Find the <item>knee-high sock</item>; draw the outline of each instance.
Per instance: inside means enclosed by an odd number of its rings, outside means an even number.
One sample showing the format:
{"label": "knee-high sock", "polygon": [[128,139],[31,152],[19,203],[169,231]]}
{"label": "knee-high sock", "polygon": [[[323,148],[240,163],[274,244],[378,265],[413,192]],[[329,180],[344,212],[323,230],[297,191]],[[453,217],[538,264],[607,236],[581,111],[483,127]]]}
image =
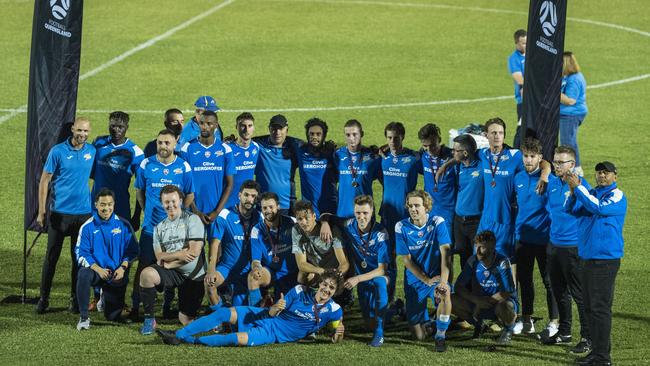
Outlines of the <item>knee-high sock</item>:
{"label": "knee-high sock", "polygon": [[375,307],[376,327],[375,334],[377,336],[383,336],[383,328],[386,312],[388,301],[388,292],[386,279],[383,276],[372,279],[375,287],[375,296],[376,300]]}
{"label": "knee-high sock", "polygon": [[144,308],[144,313],[145,317],[154,317],[155,313],[156,290],[154,287],[148,288],[140,287],[140,295]]}
{"label": "knee-high sock", "polygon": [[193,335],[208,331],[225,322],[229,322],[231,316],[231,312],[230,308],[226,308],[220,307],[210,314],[199,318],[198,318],[176,332],[176,337],[187,343],[196,343],[196,340]]}
{"label": "knee-high sock", "polygon": [[253,290],[249,290],[248,297],[248,305],[251,306],[256,306],[254,307],[260,306],[261,301],[262,299],[261,292],[259,288]]}
{"label": "knee-high sock", "polygon": [[450,322],[450,315],[441,315],[437,317],[436,321],[436,325],[437,331],[435,337],[435,339],[443,339],[445,338],[446,330],[448,329]]}
{"label": "knee-high sock", "polygon": [[197,339],[197,343],[213,347],[237,345],[238,341],[237,340],[237,333],[229,333],[231,334],[219,335],[214,335],[201,337]]}

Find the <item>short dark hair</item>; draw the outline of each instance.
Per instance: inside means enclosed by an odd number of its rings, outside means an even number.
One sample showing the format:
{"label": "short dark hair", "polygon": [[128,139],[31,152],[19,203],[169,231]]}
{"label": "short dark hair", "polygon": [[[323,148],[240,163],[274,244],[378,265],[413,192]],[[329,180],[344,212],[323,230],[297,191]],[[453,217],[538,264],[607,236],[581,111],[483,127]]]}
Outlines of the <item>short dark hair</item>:
{"label": "short dark hair", "polygon": [[519,29],[515,31],[513,36],[514,38],[514,42],[517,43],[520,38],[528,36],[527,35],[527,31],[523,29]]}
{"label": "short dark hair", "polygon": [[328,127],[326,122],[316,117],[314,117],[306,121],[305,127],[305,131],[307,139],[309,139],[308,132],[311,127],[316,126],[320,126],[323,131],[323,142],[325,141],[328,131]]}
{"label": "short dark hair", "polygon": [[496,124],[502,126],[504,130],[504,137],[505,135],[506,129],[506,125],[504,121],[500,118],[499,117],[495,117],[490,119],[485,123],[485,131],[487,131],[490,126]]}
{"label": "short dark hair", "polygon": [[495,234],[491,231],[487,230],[481,232],[477,234],[474,240],[474,242],[478,244],[479,243],[495,248],[496,246],[496,239]]}
{"label": "short dark hair", "polygon": [[521,144],[521,149],[523,153],[542,154],[542,146],[539,140],[536,139],[531,137],[527,137],[523,142],[522,146]]}
{"label": "short dark hair", "polygon": [[239,193],[243,192],[244,189],[253,189],[257,191],[258,193],[259,194],[261,190],[261,187],[258,182],[257,182],[253,180],[245,180],[240,187],[239,192]]}
{"label": "short dark hair", "polygon": [[262,200],[273,200],[277,202],[279,205],[279,198],[277,194],[273,192],[263,192],[258,198],[258,199],[261,203]]}
{"label": "short dark hair", "polygon": [[343,289],[344,279],[345,281],[344,275],[335,268],[328,268],[330,269],[325,269],[323,273],[319,275],[317,283],[319,284],[324,281],[328,279],[333,280],[337,287],[336,292],[335,290],[335,295],[340,293]]}
{"label": "short dark hair", "polygon": [[435,124],[431,123],[426,123],[423,127],[422,126],[418,132],[418,137],[420,140],[429,139],[433,139],[438,141],[439,143],[441,140],[441,133],[439,127]]}
{"label": "short dark hair", "polygon": [[166,135],[168,135],[174,137],[175,140],[177,136],[172,130],[166,128],[161,130],[160,130],[157,136]]}
{"label": "short dark hair", "polygon": [[238,124],[246,120],[250,120],[254,122],[255,120],[253,116],[250,112],[243,112],[237,116],[236,119],[236,124]]}
{"label": "short dark hair", "polygon": [[344,124],[344,128],[351,127],[356,127],[359,129],[361,137],[365,136],[364,135],[363,127],[362,126],[361,122],[355,119],[350,119]]}
{"label": "short dark hair", "polygon": [[354,198],[354,205],[370,205],[370,207],[374,209],[374,201],[372,196],[370,195],[359,195]]}
{"label": "short dark hair", "polygon": [[555,154],[559,154],[564,153],[568,154],[573,157],[574,160],[576,156],[576,153],[574,149],[570,146],[566,145],[561,145],[557,147],[556,147],[554,151]]}
{"label": "short dark hair", "polygon": [[129,114],[125,112],[121,111],[114,111],[109,114],[109,122],[114,120],[115,121],[123,122],[124,123],[128,125],[130,118]]}
{"label": "short dark hair", "polygon": [[313,213],[315,213],[313,206],[311,202],[306,200],[298,200],[300,201],[296,201],[293,208],[294,214],[296,214],[299,212],[303,211],[307,211]]}
{"label": "short dark hair", "polygon": [[405,136],[405,129],[404,125],[400,122],[394,121],[392,121],[385,126],[384,132],[384,136],[386,137],[388,131],[392,131],[396,133],[402,137],[403,139]]}
{"label": "short dark hair", "polygon": [[458,143],[463,150],[467,151],[469,155],[474,155],[477,149],[477,145],[475,139],[469,134],[461,134],[463,135],[456,136],[453,140],[453,142]]}
{"label": "short dark hair", "polygon": [[160,193],[159,198],[162,202],[162,196],[165,194],[170,194],[175,192],[178,194],[181,201],[182,202],[184,198],[184,194],[183,193],[178,186],[170,184],[165,186],[161,189]]}
{"label": "short dark hair", "polygon": [[113,201],[115,201],[115,195],[113,191],[110,189],[105,187],[100,189],[95,198],[95,202],[98,202],[100,197],[104,197],[108,196],[112,197]]}
{"label": "short dark hair", "polygon": [[167,110],[166,110],[164,114],[165,121],[169,121],[171,115],[174,114],[183,114],[181,110],[177,108],[171,108]]}
{"label": "short dark hair", "polygon": [[211,116],[215,118],[218,123],[219,121],[219,119],[217,113],[213,111],[207,110],[206,110],[202,113],[201,117],[203,118],[204,117]]}

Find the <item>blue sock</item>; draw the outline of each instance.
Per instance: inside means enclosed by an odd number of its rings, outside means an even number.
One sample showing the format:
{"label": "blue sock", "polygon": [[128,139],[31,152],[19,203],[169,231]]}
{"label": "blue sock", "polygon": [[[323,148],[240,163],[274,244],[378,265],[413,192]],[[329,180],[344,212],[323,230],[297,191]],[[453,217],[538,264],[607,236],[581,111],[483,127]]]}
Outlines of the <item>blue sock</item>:
{"label": "blue sock", "polygon": [[216,347],[223,346],[238,345],[237,334],[235,333],[230,333],[223,335],[214,335],[201,337],[197,339],[197,343],[202,344],[209,346]]}
{"label": "blue sock", "polygon": [[436,326],[437,330],[435,335],[435,339],[444,339],[445,337],[446,331],[448,328],[451,320],[450,319],[450,315],[440,315],[436,321]]}
{"label": "blue sock", "polygon": [[195,338],[191,336],[211,330],[222,323],[230,321],[231,313],[230,308],[222,308],[217,309],[211,314],[198,318],[176,332],[176,337],[185,342],[190,343],[195,343]]}
{"label": "blue sock", "polygon": [[388,292],[386,279],[382,276],[374,279],[373,280],[375,287],[376,302],[375,306],[376,324],[375,336],[379,336],[383,337],[384,333],[383,327],[388,303]]}
{"label": "blue sock", "polygon": [[260,304],[262,299],[261,292],[259,288],[253,290],[249,290],[248,297],[248,305],[256,307],[261,305]]}

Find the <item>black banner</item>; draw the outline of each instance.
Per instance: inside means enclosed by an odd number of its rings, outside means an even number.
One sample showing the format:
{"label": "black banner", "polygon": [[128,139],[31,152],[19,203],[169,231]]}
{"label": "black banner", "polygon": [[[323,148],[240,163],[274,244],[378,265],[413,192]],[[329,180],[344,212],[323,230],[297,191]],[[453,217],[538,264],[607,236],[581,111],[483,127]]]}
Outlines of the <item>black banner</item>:
{"label": "black banner", "polygon": [[544,158],[552,162],[553,150],[557,144],[559,128],[559,112],[566,16],[567,0],[531,0],[529,10],[523,92],[523,113],[522,130],[525,136],[534,136],[539,139],[543,147]]}
{"label": "black banner", "polygon": [[35,0],[30,63],[26,148],[25,192],[24,215],[24,230],[41,231],[36,221],[38,210],[38,188],[43,166],[51,147],[71,134],[70,127],[75,117],[79,75],[82,24],[83,0]]}

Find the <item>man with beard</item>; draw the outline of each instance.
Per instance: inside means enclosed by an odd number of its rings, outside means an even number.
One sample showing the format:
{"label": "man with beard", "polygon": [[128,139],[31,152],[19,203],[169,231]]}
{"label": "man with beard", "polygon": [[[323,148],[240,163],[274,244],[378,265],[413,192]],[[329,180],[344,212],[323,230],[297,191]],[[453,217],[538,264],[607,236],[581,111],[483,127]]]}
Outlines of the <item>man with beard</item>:
{"label": "man with beard", "polygon": [[[164,127],[169,130],[172,131],[177,141],[183,129],[184,121],[184,117],[182,113],[179,109],[175,108],[171,108],[166,111],[164,115]],[[144,152],[144,157],[147,158],[157,154],[157,141],[158,140],[154,139],[145,145]],[[138,207],[137,202],[136,203],[136,207]],[[136,230],[138,229],[134,227]]]}
{"label": "man with beard", "polygon": [[[90,131],[90,120],[85,117],[78,117],[71,126],[72,136],[52,148],[49,153],[40,178],[38,196],[39,207],[36,221],[43,228],[47,228],[48,238],[47,249],[42,267],[40,296],[34,311],[39,314],[45,313],[49,306],[49,298],[56,267],[63,246],[63,242],[66,236],[70,237],[71,245],[70,254],[72,261],[71,269],[70,312],[78,313],[78,304],[76,298],[76,287],[78,267],[75,256],[75,248],[80,226],[91,216],[90,195],[88,184],[96,153],[96,148],[87,142]],[[51,183],[53,193],[49,208],[47,206]],[[49,209],[50,213],[49,219],[46,223],[46,214]]]}
{"label": "man with beard", "polygon": [[337,203],[336,174],[337,174],[333,160],[333,154],[336,147],[334,143],[326,140],[328,129],[326,122],[318,118],[312,118],[305,123],[305,128],[307,143],[302,145],[298,150],[297,154],[298,166],[299,170],[302,199],[312,202],[316,216],[320,217],[321,213],[335,212]]}
{"label": "man with beard", "polygon": [[260,197],[259,204],[264,220],[255,225],[251,232],[251,270],[248,275],[249,306],[260,306],[261,298],[260,287],[273,286],[276,301],[281,293],[286,293],[297,284],[298,269],[292,251],[292,230],[296,220],[292,217],[283,215],[279,212],[279,200],[276,194],[272,192],[265,192]]}
{"label": "man with beard", "polygon": [[254,118],[252,114],[248,112],[244,112],[236,117],[236,128],[238,135],[237,140],[226,144],[231,148],[236,172],[233,178],[233,185],[227,202],[225,207],[234,207],[239,201],[239,190],[243,182],[254,179],[255,171],[260,150],[260,146],[252,140],[255,131]]}

